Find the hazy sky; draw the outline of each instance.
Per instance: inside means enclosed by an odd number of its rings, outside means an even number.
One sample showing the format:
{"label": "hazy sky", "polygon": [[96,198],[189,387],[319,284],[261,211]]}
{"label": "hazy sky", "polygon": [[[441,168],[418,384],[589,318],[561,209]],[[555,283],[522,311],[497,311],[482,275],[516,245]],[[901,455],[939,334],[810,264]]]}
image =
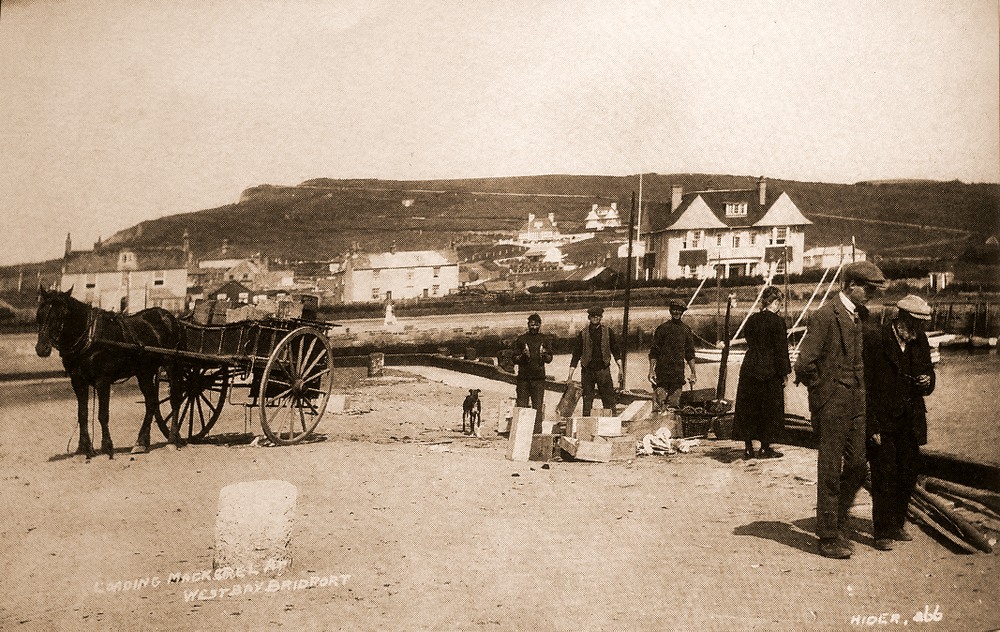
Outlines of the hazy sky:
{"label": "hazy sky", "polygon": [[142,220],[235,202],[243,188],[261,183],[294,184],[315,177],[450,178],[560,173],[625,175],[643,172],[709,172],[828,182],[884,178],[927,178],[984,182],[1000,181],[1000,47],[997,0],[774,1],[528,0],[450,2],[298,0],[2,0],[0,11],[0,213],[4,229],[0,265],[60,257],[67,231],[78,249]]}

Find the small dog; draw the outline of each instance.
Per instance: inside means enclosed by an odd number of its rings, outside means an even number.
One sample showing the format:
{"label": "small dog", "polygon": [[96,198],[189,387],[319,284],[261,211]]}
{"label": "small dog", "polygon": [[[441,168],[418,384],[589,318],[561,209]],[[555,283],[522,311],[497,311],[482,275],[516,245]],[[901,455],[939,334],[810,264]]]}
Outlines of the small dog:
{"label": "small dog", "polygon": [[[479,398],[480,389],[470,389],[463,403],[463,415],[462,420],[463,426],[462,430],[464,434],[481,436],[481,401]],[[469,429],[466,433],[466,423],[467,419],[469,423]]]}

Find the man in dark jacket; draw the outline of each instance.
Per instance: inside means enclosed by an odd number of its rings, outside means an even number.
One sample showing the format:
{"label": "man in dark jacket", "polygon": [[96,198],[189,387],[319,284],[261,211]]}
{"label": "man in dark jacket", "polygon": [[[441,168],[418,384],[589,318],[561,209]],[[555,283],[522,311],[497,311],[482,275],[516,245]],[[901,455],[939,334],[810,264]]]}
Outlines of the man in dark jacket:
{"label": "man in dark jacket", "polygon": [[616,395],[609,365],[613,359],[621,373],[620,350],[617,338],[611,328],[602,324],[604,310],[600,307],[593,307],[588,310],[589,326],[578,333],[571,361],[567,382],[572,381],[576,366],[582,362],[581,382],[584,416],[590,416],[595,395],[595,385],[599,392],[604,408],[609,409],[615,414],[616,403]]}
{"label": "man in dark jacket", "polygon": [[920,464],[919,446],[927,443],[926,409],[923,397],[932,394],[936,379],[924,326],[931,316],[930,306],[920,297],[909,295],[897,302],[897,316],[881,327],[866,328],[864,338],[864,353],[867,411],[867,453],[871,469],[875,549],[891,551],[894,541],[907,541],[912,539],[904,527],[908,504],[916,483]]}
{"label": "man in dark jacket", "polygon": [[659,325],[655,330],[648,355],[649,361],[649,371],[648,378],[654,388],[655,396],[654,404],[658,410],[663,411],[669,407],[678,408],[681,394],[685,381],[685,365],[689,367],[690,375],[688,379],[692,386],[696,383],[695,347],[693,333],[688,325],[682,321],[682,317],[688,306],[682,301],[675,299],[669,302],[668,307],[671,319]]}
{"label": "man in dark jacket", "polygon": [[867,473],[865,450],[865,390],[861,321],[867,313],[866,305],[876,291],[885,287],[886,281],[878,267],[867,261],[849,263],[843,270],[842,291],[812,314],[794,369],[797,381],[807,385],[811,422],[818,437],[817,528],[820,554],[837,560],[851,557],[850,529],[848,525],[849,511]]}
{"label": "man in dark jacket", "polygon": [[544,419],[545,364],[553,362],[551,339],[540,332],[542,320],[538,314],[531,314],[527,320],[528,331],[515,339],[513,360],[517,367],[516,390],[516,406],[521,407],[528,407],[530,401],[532,408],[536,409],[536,425]]}

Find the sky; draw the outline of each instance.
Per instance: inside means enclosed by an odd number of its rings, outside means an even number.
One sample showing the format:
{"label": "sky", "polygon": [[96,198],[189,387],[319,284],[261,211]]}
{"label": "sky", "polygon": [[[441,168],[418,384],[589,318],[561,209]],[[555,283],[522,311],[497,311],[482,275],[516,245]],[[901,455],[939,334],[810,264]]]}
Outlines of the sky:
{"label": "sky", "polygon": [[691,172],[731,174],[820,182],[905,178],[997,182],[1000,178],[1000,23],[997,0],[762,1],[758,0],[530,0],[439,2],[416,0],[1,0],[0,25],[0,266],[61,257],[67,232],[78,250],[144,220],[233,203],[245,188],[260,184],[294,185],[311,178],[431,179],[549,174],[608,175]]}

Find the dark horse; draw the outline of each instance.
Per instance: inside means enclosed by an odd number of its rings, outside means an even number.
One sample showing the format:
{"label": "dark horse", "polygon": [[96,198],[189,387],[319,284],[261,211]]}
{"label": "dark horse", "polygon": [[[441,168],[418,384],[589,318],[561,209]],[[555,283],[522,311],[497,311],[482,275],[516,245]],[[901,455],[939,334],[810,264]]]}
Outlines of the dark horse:
{"label": "dark horse", "polygon": [[[95,308],[71,297],[72,287],[68,292],[48,291],[40,287],[39,303],[36,316],[38,327],[37,354],[41,357],[49,356],[53,347],[58,350],[77,398],[80,435],[77,454],[84,454],[89,458],[95,455],[87,427],[89,386],[95,387],[98,400],[98,417],[102,432],[101,450],[113,459],[113,443],[108,429],[110,389],[112,383],[136,377],[145,402],[145,414],[133,453],[145,452],[150,446],[150,427],[159,403],[155,377],[165,357],[141,351],[142,346],[176,349],[180,345],[181,327],[175,316],[160,308],[145,309],[133,315],[123,315]],[[178,424],[173,414],[168,439],[171,444],[178,445]]]}

